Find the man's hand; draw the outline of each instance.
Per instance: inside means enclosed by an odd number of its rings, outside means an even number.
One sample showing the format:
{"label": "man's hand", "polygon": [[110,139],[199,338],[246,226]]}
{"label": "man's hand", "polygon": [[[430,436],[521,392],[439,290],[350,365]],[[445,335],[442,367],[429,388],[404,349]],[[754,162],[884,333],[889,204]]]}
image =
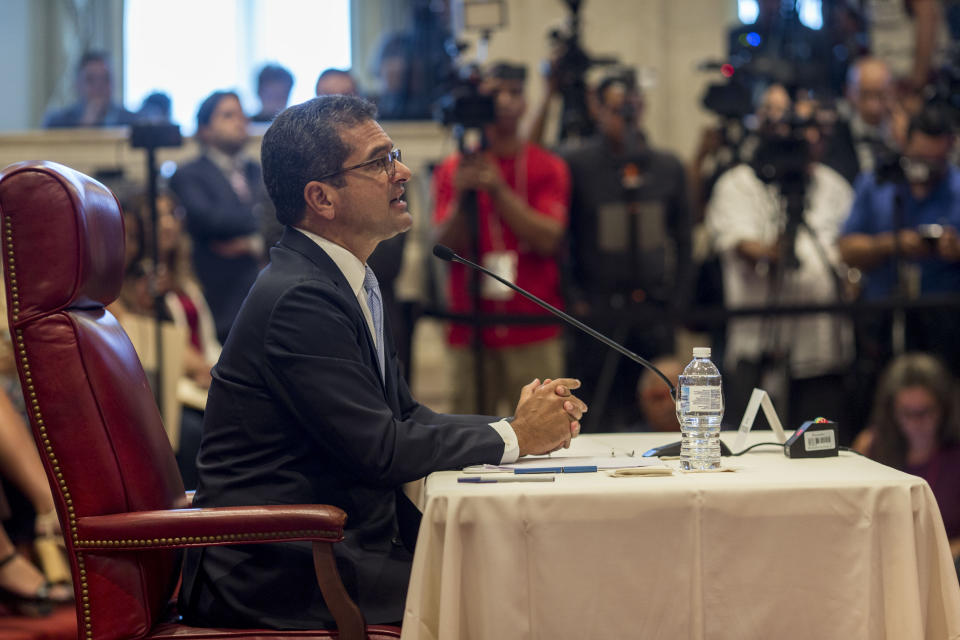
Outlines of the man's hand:
{"label": "man's hand", "polygon": [[454,179],[454,187],[458,193],[468,190],[482,190],[491,194],[507,186],[502,177],[498,168],[488,157],[481,153],[463,156]]}
{"label": "man's hand", "polygon": [[[899,249],[901,254],[904,258],[913,260],[928,257],[930,253],[928,246],[924,239],[916,230],[910,229],[901,229],[899,232]],[[891,249],[891,255],[895,255],[895,248],[892,244]]]}
{"label": "man's hand", "polygon": [[944,227],[943,232],[937,242],[937,253],[944,261],[960,261],[960,235],[957,230],[951,227]]}
{"label": "man's hand", "polygon": [[587,410],[587,406],[580,400],[571,394],[571,390],[581,386],[578,380],[563,378],[541,382],[537,379],[522,388],[512,426],[517,436],[520,456],[532,454],[542,454],[549,453],[563,447],[569,447],[571,439],[579,434],[580,428],[579,420]]}
{"label": "man's hand", "polygon": [[767,244],[759,241],[751,240],[741,240],[736,247],[736,251],[738,255],[752,264],[764,262],[769,263],[776,263],[779,257],[779,248],[777,244]]}
{"label": "man's hand", "polygon": [[84,110],[81,116],[79,124],[82,126],[94,126],[99,125],[105,116],[109,106],[109,101],[102,98],[92,98],[87,101],[84,106]]}

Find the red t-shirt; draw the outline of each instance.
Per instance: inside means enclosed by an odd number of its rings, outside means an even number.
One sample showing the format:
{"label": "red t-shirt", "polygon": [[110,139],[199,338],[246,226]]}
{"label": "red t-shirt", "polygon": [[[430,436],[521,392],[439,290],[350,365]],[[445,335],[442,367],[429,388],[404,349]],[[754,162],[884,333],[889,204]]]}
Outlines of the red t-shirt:
{"label": "red t-shirt", "polygon": [[[538,212],[567,226],[570,191],[570,176],[566,165],[560,158],[533,144],[526,144],[520,154],[510,157],[490,156],[510,188]],[[499,251],[512,251],[517,253],[517,276],[514,283],[557,307],[562,308],[559,265],[555,256],[544,257],[535,253],[526,243],[519,240],[494,209],[490,196],[482,191],[478,193],[478,220],[481,263],[484,255]],[[483,328],[482,338],[484,346],[493,348],[524,345],[549,339],[559,335],[560,327],[556,325],[496,325]],[[455,153],[438,166],[434,174],[434,222],[439,225],[448,218],[455,207],[453,179],[460,161],[460,155]],[[463,313],[471,311],[473,304],[468,271],[463,265],[452,263],[450,267],[449,290],[449,307],[452,312]],[[546,315],[546,311],[520,295],[515,293],[507,300],[481,300],[481,310],[488,314],[521,314]],[[465,345],[470,343],[471,325],[452,323],[448,338],[452,345]],[[453,247],[462,252],[464,247]]]}

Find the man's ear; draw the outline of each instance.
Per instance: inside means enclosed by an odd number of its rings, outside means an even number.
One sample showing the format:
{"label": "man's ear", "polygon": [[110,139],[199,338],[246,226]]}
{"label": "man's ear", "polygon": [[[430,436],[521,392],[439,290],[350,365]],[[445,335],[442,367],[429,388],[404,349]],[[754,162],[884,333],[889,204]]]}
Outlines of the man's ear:
{"label": "man's ear", "polygon": [[335,216],[334,200],[336,199],[336,195],[335,190],[329,184],[317,181],[310,181],[305,185],[303,194],[307,209],[327,220],[333,220]]}

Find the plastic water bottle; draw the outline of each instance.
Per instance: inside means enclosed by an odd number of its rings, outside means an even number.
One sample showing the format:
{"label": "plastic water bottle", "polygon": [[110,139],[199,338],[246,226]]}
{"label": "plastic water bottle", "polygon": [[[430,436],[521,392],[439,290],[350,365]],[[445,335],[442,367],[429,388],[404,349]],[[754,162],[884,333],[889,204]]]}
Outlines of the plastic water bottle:
{"label": "plastic water bottle", "polygon": [[720,465],[720,451],[719,434],[724,408],[721,376],[717,368],[710,359],[711,349],[707,347],[695,347],[693,351],[693,359],[685,368],[679,378],[679,397],[676,403],[676,410],[682,433],[680,468],[684,470],[705,470],[718,469]]}

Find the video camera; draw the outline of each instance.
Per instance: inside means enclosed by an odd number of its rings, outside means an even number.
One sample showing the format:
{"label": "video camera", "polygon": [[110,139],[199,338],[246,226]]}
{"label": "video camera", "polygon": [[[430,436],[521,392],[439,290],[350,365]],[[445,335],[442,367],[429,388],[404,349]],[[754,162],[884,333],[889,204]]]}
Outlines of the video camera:
{"label": "video camera", "polygon": [[954,131],[960,130],[960,42],[952,42],[946,63],[939,70],[935,80],[928,88],[925,102],[929,105],[938,105],[949,111]]}
{"label": "video camera", "polygon": [[564,140],[570,137],[586,137],[594,133],[594,124],[590,116],[587,101],[586,73],[594,66],[617,64],[618,60],[613,57],[594,57],[588,54],[581,45],[581,30],[580,14],[583,0],[563,0],[567,7],[569,13],[565,29],[552,29],[548,34],[549,41],[560,54],[550,63],[545,64],[544,72],[554,78],[563,103],[561,122],[560,139]]}
{"label": "video camera", "polygon": [[436,102],[434,114],[435,120],[446,126],[452,126],[461,152],[477,149],[467,149],[467,139],[475,137],[479,140],[476,147],[482,147],[482,127],[495,121],[495,109],[493,97],[480,93],[481,74],[480,66],[484,61],[488,41],[493,31],[506,26],[506,10],[504,1],[480,0],[464,0],[457,6],[459,10],[457,21],[462,30],[480,32],[477,60],[471,63],[458,62],[468,46],[465,42],[452,39],[445,43],[445,52],[449,61],[449,71],[445,91]]}
{"label": "video camera", "polygon": [[454,68],[447,92],[438,100],[436,118],[441,124],[466,129],[481,128],[495,120],[494,100],[491,96],[482,94],[479,89],[481,78],[479,65],[473,64],[459,68]]}
{"label": "video camera", "polygon": [[815,126],[815,121],[808,118],[799,118],[792,114],[784,120],[767,124],[761,131],[761,141],[755,153],[752,164],[757,177],[765,183],[775,185],[783,198],[786,216],[782,246],[784,266],[790,270],[799,266],[795,248],[795,242],[798,229],[802,225],[809,179],[809,167],[812,160],[810,144],[806,135],[808,127]]}

